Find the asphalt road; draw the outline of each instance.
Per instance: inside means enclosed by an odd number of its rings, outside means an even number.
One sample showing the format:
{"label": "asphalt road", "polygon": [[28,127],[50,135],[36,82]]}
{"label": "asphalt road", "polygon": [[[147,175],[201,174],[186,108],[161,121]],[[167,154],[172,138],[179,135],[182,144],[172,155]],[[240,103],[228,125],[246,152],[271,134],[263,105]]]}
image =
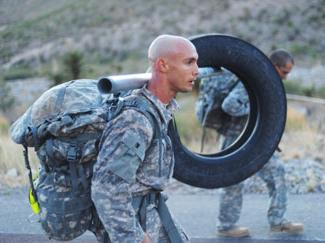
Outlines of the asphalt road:
{"label": "asphalt road", "polygon": [[[216,232],[216,219],[218,207],[218,201],[219,193],[201,192],[199,193],[189,193],[183,194],[177,193],[170,193],[168,203],[171,211],[185,229],[192,241],[196,243],[205,242],[209,243],[216,242],[239,242],[243,243],[254,242],[270,243],[277,242],[325,242],[325,194],[317,194],[289,195],[289,202],[287,214],[288,219],[305,223],[305,230],[304,234],[298,235],[292,235],[270,232],[266,217],[268,201],[267,195],[245,194],[243,210],[239,224],[250,228],[251,237],[238,240],[233,240],[217,237]],[[0,243],[15,242],[56,242],[54,241],[48,241],[42,234],[42,230],[37,222],[33,222],[34,218],[28,219],[31,212],[27,200],[27,192],[23,189],[17,189],[5,192],[0,192]],[[95,240],[91,233],[87,233],[74,242],[90,242]]]}

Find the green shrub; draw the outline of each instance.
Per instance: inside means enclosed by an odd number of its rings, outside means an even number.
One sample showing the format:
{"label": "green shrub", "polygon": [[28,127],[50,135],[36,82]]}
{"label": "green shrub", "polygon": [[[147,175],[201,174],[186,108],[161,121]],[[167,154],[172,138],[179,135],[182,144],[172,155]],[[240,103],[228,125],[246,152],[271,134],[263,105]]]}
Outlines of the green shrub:
{"label": "green shrub", "polygon": [[63,61],[64,69],[65,73],[72,79],[79,79],[81,76],[83,65],[83,56],[80,52],[76,51],[72,51],[74,52],[67,53],[64,57]]}
{"label": "green shrub", "polygon": [[6,70],[3,74],[3,79],[6,80],[23,79],[33,77],[37,75],[37,72],[29,68],[20,67],[18,68],[12,68],[7,71]]}
{"label": "green shrub", "polygon": [[302,87],[295,82],[288,80],[284,80],[284,86],[287,94],[288,93],[297,94],[302,95],[303,93],[302,89],[303,89]]}
{"label": "green shrub", "polygon": [[10,109],[14,104],[15,100],[13,96],[11,95],[10,88],[6,82],[4,80],[0,79],[0,111],[4,111],[4,112]]}
{"label": "green shrub", "polygon": [[314,86],[307,86],[309,87],[304,87],[302,88],[302,92],[304,96],[314,97],[316,94],[316,90]]}
{"label": "green shrub", "polygon": [[53,80],[53,85],[57,85],[70,80],[80,79],[82,74],[83,74],[84,68],[83,56],[80,52],[76,51],[72,51],[72,52],[67,53],[63,58],[61,62],[60,69],[58,72],[52,73],[48,76]]}
{"label": "green shrub", "polygon": [[284,83],[285,88],[286,92],[287,93],[301,95],[312,97],[316,97],[325,99],[325,86],[323,86],[316,88],[314,85],[306,86],[301,85],[296,82],[289,80],[285,80]]}
{"label": "green shrub", "polygon": [[53,73],[55,74],[50,74],[50,79],[54,80],[53,81],[53,86],[58,85],[68,80],[68,78],[64,78],[66,77],[62,74],[60,73]]}
{"label": "green shrub", "polygon": [[315,91],[316,93],[316,95],[314,96],[325,99],[325,86],[322,86]]}

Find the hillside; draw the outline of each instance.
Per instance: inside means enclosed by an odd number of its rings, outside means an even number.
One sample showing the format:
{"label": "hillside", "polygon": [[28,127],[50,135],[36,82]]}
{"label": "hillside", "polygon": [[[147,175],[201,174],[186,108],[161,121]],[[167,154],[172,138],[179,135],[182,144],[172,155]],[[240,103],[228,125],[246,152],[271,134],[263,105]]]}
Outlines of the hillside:
{"label": "hillside", "polygon": [[[86,71],[82,78],[96,78],[105,74],[141,72],[146,69],[146,49],[153,38],[162,33],[190,36],[207,33],[221,33],[237,36],[257,46],[266,54],[276,48],[285,48],[292,52],[297,64],[290,75],[291,90],[300,91],[300,85],[308,85],[301,94],[311,94],[315,88],[323,91],[321,97],[325,98],[325,30],[325,0],[167,0],[163,1],[153,0],[57,0],[53,1],[35,0],[0,0],[0,80],[4,79],[8,84],[15,99],[14,107],[0,115],[0,189],[3,180],[8,180],[6,184],[15,185],[26,183],[25,171],[20,148],[9,139],[7,132],[10,123],[23,113],[34,100],[53,83],[49,73],[61,72],[59,65],[65,54],[77,50],[82,53]],[[321,182],[321,191],[325,191],[325,181],[322,171],[308,165],[325,165],[324,151],[325,147],[324,106],[312,103],[289,101],[289,108],[287,126],[280,147],[285,151],[281,155],[288,165],[295,164],[300,168],[287,167],[294,172],[290,176],[293,185],[307,184],[308,179],[313,186],[309,191],[318,191],[318,177]],[[182,125],[178,128],[185,130],[184,140],[191,149],[199,148],[197,137],[193,136],[186,140],[186,133],[193,135],[194,112],[184,109]],[[16,69],[32,71],[33,75],[23,79],[16,80],[3,78],[4,74]],[[193,109],[193,101],[186,104],[189,109]]]}
{"label": "hillside", "polygon": [[300,63],[313,65],[325,59],[325,31],[321,31],[325,24],[325,0],[286,0],[282,1],[266,0],[207,0],[203,1],[191,0],[170,0],[162,1],[154,0],[150,1],[138,0],[129,1],[125,0],[68,0],[45,1],[39,0],[2,0],[0,4],[0,63],[3,68],[21,67],[38,68],[44,65],[53,64],[53,60],[74,49],[81,51],[85,56],[87,62],[100,64],[117,63],[121,64],[112,71],[122,71],[128,64],[128,71],[143,71],[145,52],[148,45],[155,36],[162,33],[178,34],[188,36],[211,32],[235,35],[257,46],[266,53],[275,48],[285,48],[291,51],[297,58]]}

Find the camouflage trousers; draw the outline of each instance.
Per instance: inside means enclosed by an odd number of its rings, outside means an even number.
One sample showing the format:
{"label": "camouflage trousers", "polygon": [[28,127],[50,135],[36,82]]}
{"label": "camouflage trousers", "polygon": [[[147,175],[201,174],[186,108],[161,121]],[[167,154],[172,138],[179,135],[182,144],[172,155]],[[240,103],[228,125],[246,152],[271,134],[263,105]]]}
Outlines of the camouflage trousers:
{"label": "camouflage trousers", "polygon": [[[277,156],[273,155],[270,160],[260,171],[256,173],[256,176],[259,176],[266,184],[269,193],[270,201],[268,210],[267,215],[268,221],[271,226],[280,224],[286,221],[284,218],[284,215],[286,211],[287,203],[287,189],[285,181],[285,171],[282,163]],[[239,219],[242,207],[243,201],[243,188],[244,184],[242,181],[241,183],[227,187],[223,188],[221,193],[219,211],[219,215],[218,217],[220,224],[217,229],[224,230],[228,229],[236,224]],[[227,138],[224,142],[224,145],[228,146],[226,142],[231,143],[235,140],[233,138],[231,142]]]}

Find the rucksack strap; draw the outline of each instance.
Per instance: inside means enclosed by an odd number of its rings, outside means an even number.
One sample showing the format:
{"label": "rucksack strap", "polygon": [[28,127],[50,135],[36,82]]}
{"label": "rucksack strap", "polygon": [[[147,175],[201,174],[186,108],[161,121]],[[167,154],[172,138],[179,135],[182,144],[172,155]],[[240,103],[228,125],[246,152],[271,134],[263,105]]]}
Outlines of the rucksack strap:
{"label": "rucksack strap", "polygon": [[201,140],[200,153],[202,153],[204,149],[204,142],[206,135],[206,127],[203,127],[202,132]]}
{"label": "rucksack strap", "polygon": [[157,119],[158,116],[162,121],[161,115],[152,108],[150,108],[150,106],[149,102],[152,102],[141,96],[137,96],[136,98],[127,99],[123,99],[122,101],[123,103],[123,107],[127,107],[132,108],[143,114],[149,121],[151,125],[154,130],[154,133],[153,138],[157,138],[159,142],[158,146],[159,152],[158,162],[159,166],[159,175],[161,175],[162,167],[162,156],[163,151],[162,146],[162,131],[160,123]]}
{"label": "rucksack strap", "polygon": [[28,171],[28,175],[31,189],[31,192],[33,196],[34,197],[36,202],[38,202],[38,200],[36,192],[34,187],[32,171],[30,165],[28,153],[28,147],[25,145],[23,145],[24,150],[23,151],[24,158],[25,162],[25,166]]}
{"label": "rucksack strap", "polygon": [[179,231],[176,226],[169,210],[167,206],[165,201],[161,195],[159,195],[158,210],[159,215],[164,228],[168,235],[171,242],[172,243],[182,243],[184,242],[181,236]]}
{"label": "rucksack strap", "polygon": [[59,89],[56,101],[54,110],[59,110],[62,106],[67,87],[71,85],[71,84],[75,82],[75,80],[68,82],[64,87],[63,87]]}
{"label": "rucksack strap", "polygon": [[93,232],[97,239],[98,243],[109,243],[111,242],[109,238],[108,232],[105,229],[99,217],[96,209],[94,205],[91,207],[92,215],[92,220],[90,225],[88,229],[89,231]]}
{"label": "rucksack strap", "polygon": [[71,143],[67,154],[67,160],[69,165],[69,169],[71,177],[71,181],[72,191],[75,192],[79,192],[78,188],[80,184],[83,186],[85,192],[90,190],[90,185],[87,181],[86,174],[82,164],[79,163],[80,155],[79,146],[75,143]]}
{"label": "rucksack strap", "polygon": [[179,231],[176,226],[169,210],[167,206],[164,198],[159,191],[154,191],[142,196],[138,196],[133,198],[133,207],[138,210],[137,216],[140,223],[144,231],[146,231],[146,214],[147,206],[151,204],[155,204],[162,224],[166,232],[171,243],[182,243],[184,242]]}

